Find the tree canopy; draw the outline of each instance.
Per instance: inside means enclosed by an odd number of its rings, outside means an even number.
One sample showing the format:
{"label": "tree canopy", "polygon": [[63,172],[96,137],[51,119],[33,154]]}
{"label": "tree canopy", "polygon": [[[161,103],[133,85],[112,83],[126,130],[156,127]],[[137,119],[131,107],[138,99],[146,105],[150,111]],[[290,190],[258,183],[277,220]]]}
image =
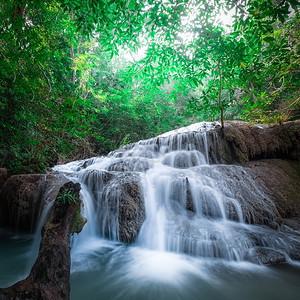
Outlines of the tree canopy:
{"label": "tree canopy", "polygon": [[[299,1],[295,0],[147,0],[55,0],[10,0],[0,2],[0,96],[0,166],[7,166],[14,172],[31,172],[42,171],[45,167],[67,159],[78,159],[93,155],[103,154],[127,143],[152,136],[196,121],[232,119],[247,120],[258,122],[282,122],[299,118],[299,72],[300,38]],[[127,53],[140,51],[144,50],[142,57],[132,54],[131,59]],[[228,25],[221,20],[224,15],[230,16]]]}

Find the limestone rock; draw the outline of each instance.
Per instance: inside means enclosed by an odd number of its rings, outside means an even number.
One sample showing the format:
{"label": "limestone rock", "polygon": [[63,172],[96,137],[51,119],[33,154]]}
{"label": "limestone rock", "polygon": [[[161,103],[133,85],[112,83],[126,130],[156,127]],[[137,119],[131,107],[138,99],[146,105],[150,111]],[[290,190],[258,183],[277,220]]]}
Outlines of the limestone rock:
{"label": "limestone rock", "polygon": [[2,216],[0,221],[2,226],[9,227],[18,230],[32,232],[38,217],[40,203],[40,199],[42,195],[43,186],[43,179],[41,174],[32,174],[30,175],[12,175],[4,184],[0,195],[0,199]]}
{"label": "limestone rock", "polygon": [[126,158],[121,159],[117,162],[114,163],[109,166],[108,171],[129,172],[127,171],[138,172],[144,172],[151,168],[151,162],[150,164],[149,160],[142,158],[129,158],[131,157],[124,159]]}
{"label": "limestone rock", "polygon": [[254,161],[247,163],[248,169],[257,182],[265,186],[267,193],[274,202],[281,217],[284,218],[300,217],[300,195],[299,191],[300,173],[300,162],[296,161],[279,159],[268,159],[266,160]]}
{"label": "limestone rock", "polygon": [[119,222],[120,230],[119,232],[120,240],[124,242],[133,242],[136,238],[143,223],[145,218],[145,210],[142,191],[139,179],[132,177],[125,177],[121,182],[120,188],[121,188],[120,200],[119,209]]}
{"label": "limestone rock", "polygon": [[[79,212],[80,214],[81,200],[79,199],[80,183],[67,182],[60,190],[53,207],[49,218],[42,230],[42,239],[40,244],[39,255],[28,277],[8,288],[0,289],[0,299],[11,299],[28,300],[32,299],[37,300],[68,300],[70,297],[70,267],[71,263],[70,254],[70,246],[69,237]],[[76,229],[80,232],[80,227]],[[84,226],[84,220],[82,223]]]}
{"label": "limestone rock", "polygon": [[207,135],[209,150],[210,161],[213,163],[238,164],[243,164],[249,161],[254,160],[272,158],[290,158],[299,160],[300,154],[299,139],[300,141],[300,121],[283,124],[270,127],[266,126],[258,126],[244,122],[226,122],[225,127],[209,131]]}
{"label": "limestone rock", "polygon": [[105,187],[102,194],[101,204],[97,204],[103,207],[99,209],[99,219],[102,220],[102,225],[104,219],[105,228],[101,229],[107,237],[116,239],[116,238],[123,242],[133,242],[136,238],[145,218],[145,211],[140,179],[138,175],[134,173],[120,173],[115,175],[114,178]]}
{"label": "limestone rock", "polygon": [[7,227],[17,231],[20,231],[30,233],[34,231],[46,199],[51,200],[55,199],[59,188],[66,180],[64,176],[50,174],[46,175],[40,174],[22,174],[20,175],[14,175],[9,177],[4,184],[0,193],[0,226]]}

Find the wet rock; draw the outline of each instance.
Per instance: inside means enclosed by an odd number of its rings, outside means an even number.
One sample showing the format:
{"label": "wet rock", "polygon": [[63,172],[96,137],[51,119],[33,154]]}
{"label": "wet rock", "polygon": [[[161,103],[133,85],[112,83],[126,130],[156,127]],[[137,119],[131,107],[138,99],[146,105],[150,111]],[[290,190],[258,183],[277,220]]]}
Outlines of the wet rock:
{"label": "wet rock", "polygon": [[6,168],[0,168],[0,193],[1,191],[3,186],[8,177],[8,172]]}
{"label": "wet rock", "polygon": [[164,160],[161,162],[165,165],[168,165],[173,167],[176,168],[184,169],[200,165],[205,163],[205,159],[202,153],[198,152],[200,151],[179,151],[173,152],[166,156]]}
{"label": "wet rock", "polygon": [[[279,226],[281,219],[279,214],[275,205],[266,192],[263,185],[256,182],[255,177],[247,172],[247,169],[240,166],[230,165],[217,165],[213,166],[203,166],[193,170],[202,174],[205,179],[201,184],[208,189],[215,189],[217,193],[222,193],[222,202],[224,206],[226,216],[231,220],[238,221],[244,221],[249,224],[264,225],[275,229]],[[214,185],[212,187],[210,180],[213,180]],[[212,201],[212,200],[209,199],[205,201]],[[243,220],[238,219],[241,217]]]}
{"label": "wet rock", "polygon": [[195,211],[194,204],[192,198],[191,188],[187,177],[186,180],[186,208],[189,212],[190,211],[194,212]]}
{"label": "wet rock", "polygon": [[112,164],[106,169],[109,171],[127,172],[131,171],[136,172],[144,172],[151,168],[152,167],[152,163],[148,160],[141,158],[123,158],[125,159],[120,159],[119,161]]}
{"label": "wet rock", "polygon": [[300,138],[300,121],[293,122],[282,125],[276,125],[271,127],[263,126],[258,126],[244,122],[233,122],[226,122],[225,128],[212,130],[207,133],[210,160],[212,163],[239,164],[243,164],[249,161],[253,160],[271,158],[290,158],[299,160],[300,154],[299,140]]}
{"label": "wet rock", "polygon": [[291,259],[300,261],[300,237],[298,234],[298,239],[293,239],[295,240],[291,241],[291,245],[288,253]]}
{"label": "wet rock", "polygon": [[32,299],[39,300],[51,300],[55,299],[62,300],[70,299],[70,263],[71,265],[69,235],[75,231],[80,232],[86,220],[78,221],[78,216],[80,217],[81,200],[79,199],[80,183],[67,182],[60,190],[53,207],[49,218],[42,230],[42,239],[40,244],[39,255],[28,277],[8,288],[0,289],[0,299],[11,299],[28,300]]}
{"label": "wet rock", "polygon": [[100,233],[110,239],[125,242],[133,242],[137,236],[145,217],[145,211],[142,192],[140,176],[136,173],[132,172],[123,172],[96,170],[88,170],[82,174],[81,173],[83,183],[85,184],[92,197],[99,222]]}
{"label": "wet rock", "polygon": [[116,150],[112,151],[108,154],[108,156],[119,157],[119,158],[123,156],[124,152],[125,152],[132,149],[136,144],[137,143],[132,143],[130,144],[124,145],[124,146]]}
{"label": "wet rock", "polygon": [[122,192],[120,196],[119,213],[119,219],[120,233],[119,231],[120,240],[124,242],[133,242],[136,238],[143,223],[145,218],[145,211],[142,192],[141,186],[139,181],[131,180],[129,178],[129,181],[125,180],[122,184]]}
{"label": "wet rock", "polygon": [[291,231],[295,230],[299,232],[300,232],[300,217],[294,217],[287,219],[283,219],[282,224],[283,226],[287,226],[289,228],[293,230]]}
{"label": "wet rock", "polygon": [[1,211],[2,212],[1,225],[7,227],[17,230],[32,232],[34,225],[37,221],[40,203],[40,199],[42,196],[44,178],[39,174],[35,174],[31,175],[15,175],[10,177],[4,184],[0,195]]}
{"label": "wet rock", "polygon": [[264,265],[275,264],[284,263],[286,262],[286,258],[284,254],[280,252],[273,249],[260,247],[258,247],[251,249],[251,250],[244,259],[257,264],[266,264]]}
{"label": "wet rock", "polygon": [[237,205],[235,205],[233,201],[231,201],[228,199],[224,199],[224,207],[226,216],[229,220],[236,221],[240,221],[237,209]]}
{"label": "wet rock", "polygon": [[209,190],[203,189],[201,192],[201,199],[200,204],[201,205],[197,204],[197,210],[201,212],[202,215],[208,218],[213,219],[221,219],[222,217],[222,213],[220,207],[216,198],[215,197],[211,197],[211,195],[209,192]]}
{"label": "wet rock", "polygon": [[[109,228],[115,228],[118,237],[120,241],[128,243],[135,240],[144,221],[145,217],[145,210],[141,185],[139,176],[133,173],[129,174],[120,174],[113,179],[103,192],[103,196],[102,203],[107,204],[109,208],[110,215],[107,215],[108,220],[106,221]],[[107,227],[105,230],[106,235],[110,235],[109,229]],[[101,210],[106,214],[105,208]],[[100,214],[100,219],[104,216]],[[108,236],[111,238],[114,236]]]}
{"label": "wet rock", "polygon": [[66,180],[64,176],[58,175],[26,174],[14,175],[9,177],[4,184],[0,193],[0,226],[7,227],[17,231],[21,231],[29,233],[34,231],[45,202],[45,198],[54,197],[50,200],[54,200],[59,188]]}
{"label": "wet rock", "polygon": [[111,180],[114,176],[115,175],[110,172],[109,172],[101,170],[95,170],[91,169],[93,170],[88,170],[83,173],[81,177],[83,183],[88,186],[88,189],[92,192],[96,192],[100,189]]}
{"label": "wet rock", "polygon": [[299,191],[300,173],[300,162],[296,161],[279,159],[269,159],[250,162],[247,163],[249,173],[254,177],[257,183],[264,186],[268,195],[272,200],[274,202],[279,213],[282,218],[287,218],[300,217],[300,195]]}
{"label": "wet rock", "polygon": [[93,164],[97,158],[95,157],[91,157],[93,158],[86,159],[81,162],[78,166],[76,170],[77,171],[84,169]]}

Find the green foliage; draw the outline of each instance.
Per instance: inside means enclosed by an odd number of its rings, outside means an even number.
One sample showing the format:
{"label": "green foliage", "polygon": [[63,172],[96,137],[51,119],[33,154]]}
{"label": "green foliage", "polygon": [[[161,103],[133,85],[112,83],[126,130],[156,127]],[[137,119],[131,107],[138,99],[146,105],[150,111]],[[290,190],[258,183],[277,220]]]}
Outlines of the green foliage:
{"label": "green foliage", "polygon": [[[238,1],[220,0],[213,1],[171,0],[143,1],[129,0],[56,0],[45,1],[39,0],[10,0],[0,3],[0,17],[3,22],[0,27],[0,165],[7,167],[13,172],[42,172],[48,166],[71,159],[80,159],[99,154],[104,154],[127,143],[150,137],[195,121],[221,119],[220,107],[224,109],[224,116],[229,119],[240,119],[258,122],[281,122],[299,118],[299,71],[300,53],[299,0],[242,0]],[[134,51],[147,44],[145,56],[131,63],[118,55],[123,53],[122,46]],[[232,14],[232,25],[226,27],[218,19],[221,11]]]}
{"label": "green foliage", "polygon": [[76,195],[73,190],[67,189],[62,192],[58,194],[57,199],[59,203],[65,205],[65,204],[69,204],[76,203],[77,200]]}
{"label": "green foliage", "polygon": [[[158,23],[152,24],[151,32],[146,38],[149,44],[146,57],[135,66],[136,72],[143,70],[152,84],[162,84],[171,77],[177,82],[177,91],[187,94],[192,90],[198,91],[189,106],[189,110],[203,115],[209,115],[213,118],[220,115],[220,107],[232,112],[232,107],[238,104],[239,109],[234,117],[252,119],[251,113],[245,115],[245,110],[250,112],[257,107],[256,103],[260,94],[267,92],[264,103],[260,107],[260,111],[275,110],[269,105],[282,105],[289,108],[291,100],[287,99],[287,95],[294,99],[299,97],[299,75],[299,20],[298,1],[268,1],[264,0],[256,1],[239,1],[209,1],[176,1],[181,10],[169,12],[168,7],[171,3],[167,3],[164,12],[169,15],[164,18],[164,24]],[[216,21],[221,9],[226,12],[235,10],[232,26],[224,26]],[[285,99],[280,99],[273,97],[279,93],[285,93]],[[180,14],[180,18],[171,18],[172,14]],[[184,26],[180,26],[180,22],[185,22]]]}

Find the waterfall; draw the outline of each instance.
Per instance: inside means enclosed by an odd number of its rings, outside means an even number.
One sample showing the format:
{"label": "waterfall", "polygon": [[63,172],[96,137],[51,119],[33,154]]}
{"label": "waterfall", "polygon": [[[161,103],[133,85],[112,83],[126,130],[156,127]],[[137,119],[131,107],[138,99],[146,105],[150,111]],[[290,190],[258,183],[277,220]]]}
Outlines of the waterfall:
{"label": "waterfall", "polygon": [[[262,187],[248,174],[246,169],[240,166],[215,164],[210,164],[207,137],[207,131],[220,125],[213,123],[198,123],[191,126],[170,132],[149,140],[141,141],[111,152],[108,156],[79,161],[56,167],[55,169],[66,174],[71,178],[81,183],[84,203],[84,213],[89,221],[82,232],[73,242],[73,252],[83,244],[93,247],[92,239],[107,238],[116,242],[134,242],[137,247],[162,252],[184,253],[196,257],[234,261],[254,260],[256,249],[275,249],[287,259],[294,246],[286,235],[271,229],[277,226],[276,219],[278,215],[277,209]],[[213,144],[219,143],[216,136]],[[268,225],[264,227],[256,226],[261,224]]]}
{"label": "waterfall", "polygon": [[[0,262],[2,274],[0,285],[5,286],[23,277],[30,267],[25,265],[29,258],[36,255],[41,227],[45,221],[63,179],[81,183],[82,212],[88,220],[81,233],[71,236],[71,300],[125,299],[136,300],[142,299],[173,300],[192,299],[252,299],[263,300],[267,298],[278,300],[299,298],[300,258],[300,232],[280,223],[280,215],[265,189],[249,169],[241,166],[220,164],[222,157],[218,151],[222,143],[213,129],[220,125],[216,123],[198,123],[150,139],[127,145],[110,153],[106,156],[92,158],[53,167],[59,173],[58,180],[48,184],[42,201],[44,209],[41,215],[34,244],[31,248],[32,236],[19,237],[8,235],[2,236]],[[277,264],[270,268],[267,264]]]}

